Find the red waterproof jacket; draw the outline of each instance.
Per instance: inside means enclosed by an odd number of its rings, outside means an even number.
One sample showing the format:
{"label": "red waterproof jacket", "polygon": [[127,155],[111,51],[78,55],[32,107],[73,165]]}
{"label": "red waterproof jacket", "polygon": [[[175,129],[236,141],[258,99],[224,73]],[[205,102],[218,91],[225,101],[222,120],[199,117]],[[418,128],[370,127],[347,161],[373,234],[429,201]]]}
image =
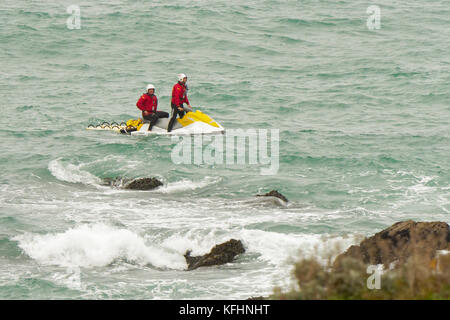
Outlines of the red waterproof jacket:
{"label": "red waterproof jacket", "polygon": [[173,86],[172,95],[172,103],[177,106],[182,106],[183,103],[190,104],[188,98],[187,99],[186,89],[185,85],[179,82]]}
{"label": "red waterproof jacket", "polygon": [[150,95],[146,93],[144,93],[140,98],[137,103],[136,105],[140,110],[145,111],[152,113],[156,112],[157,110],[158,101],[156,95]]}

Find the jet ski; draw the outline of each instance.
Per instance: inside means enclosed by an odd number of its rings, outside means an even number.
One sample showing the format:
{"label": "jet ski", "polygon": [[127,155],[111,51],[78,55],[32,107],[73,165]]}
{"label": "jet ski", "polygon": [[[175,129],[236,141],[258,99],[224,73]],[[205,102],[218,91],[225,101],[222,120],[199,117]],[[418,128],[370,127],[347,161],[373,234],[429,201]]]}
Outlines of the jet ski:
{"label": "jet ski", "polygon": [[120,124],[116,123],[110,124],[106,122],[96,126],[90,125],[86,128],[89,130],[111,130],[120,133],[135,136],[164,135],[182,135],[205,134],[223,134],[226,130],[213,119],[199,110],[187,112],[181,119],[177,118],[171,132],[167,132],[169,120],[168,118],[161,118],[156,122],[151,131],[148,130],[150,124],[148,121],[141,119],[134,120],[132,119]]}

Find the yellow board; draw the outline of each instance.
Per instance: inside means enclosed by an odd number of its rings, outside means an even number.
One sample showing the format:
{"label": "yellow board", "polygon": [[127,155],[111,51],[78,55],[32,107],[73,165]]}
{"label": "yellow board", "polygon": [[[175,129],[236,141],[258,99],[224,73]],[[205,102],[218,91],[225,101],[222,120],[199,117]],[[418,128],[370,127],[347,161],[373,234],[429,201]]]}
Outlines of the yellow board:
{"label": "yellow board", "polygon": [[219,125],[212,119],[207,115],[198,110],[195,111],[197,112],[189,112],[181,119],[177,119],[180,124],[184,127],[185,127],[195,122],[201,121],[206,123],[212,126],[219,128]]}

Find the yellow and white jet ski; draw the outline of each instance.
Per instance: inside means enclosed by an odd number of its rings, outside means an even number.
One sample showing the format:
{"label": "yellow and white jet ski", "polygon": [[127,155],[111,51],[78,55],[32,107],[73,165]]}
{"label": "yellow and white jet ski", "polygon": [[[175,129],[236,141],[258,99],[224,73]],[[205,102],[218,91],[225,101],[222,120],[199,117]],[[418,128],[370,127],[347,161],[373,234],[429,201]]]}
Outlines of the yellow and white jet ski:
{"label": "yellow and white jet ski", "polygon": [[148,131],[150,123],[141,119],[133,120],[129,120],[125,123],[119,124],[115,123],[111,124],[105,123],[95,126],[89,125],[87,129],[90,130],[112,130],[119,133],[128,134],[135,136],[162,135],[181,135],[204,134],[220,134],[224,133],[225,129],[213,119],[204,113],[198,110],[194,112],[192,111],[187,112],[182,119],[178,118],[173,127],[171,132],[167,132],[169,120],[168,118],[161,118],[156,122],[151,131]]}

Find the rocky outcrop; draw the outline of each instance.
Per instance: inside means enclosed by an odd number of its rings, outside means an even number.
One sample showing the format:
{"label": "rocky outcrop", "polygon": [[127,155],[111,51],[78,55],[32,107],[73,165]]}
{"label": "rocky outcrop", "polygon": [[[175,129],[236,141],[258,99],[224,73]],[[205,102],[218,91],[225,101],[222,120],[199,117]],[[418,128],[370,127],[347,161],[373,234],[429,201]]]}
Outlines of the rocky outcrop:
{"label": "rocky outcrop", "polygon": [[274,197],[278,198],[287,203],[288,201],[288,199],[276,190],[273,190],[263,195],[257,195],[257,196]]}
{"label": "rocky outcrop", "polygon": [[394,262],[396,266],[402,265],[412,256],[416,257],[425,263],[429,263],[435,257],[438,250],[450,250],[450,238],[449,225],[444,222],[417,222],[410,220],[396,223],[390,227],[362,241],[359,246],[353,245],[347,251],[337,257],[334,262],[334,267],[337,268],[341,265],[342,260],[346,258],[352,258],[360,261],[366,264],[383,264],[387,267]]}
{"label": "rocky outcrop", "polygon": [[142,178],[140,179],[135,179],[125,185],[124,189],[137,190],[150,190],[158,187],[164,184],[156,178]]}
{"label": "rocky outcrop", "polygon": [[156,178],[141,178],[131,179],[118,177],[116,178],[107,178],[103,179],[103,185],[119,188],[131,190],[152,190],[164,184]]}
{"label": "rocky outcrop", "polygon": [[188,265],[188,270],[192,270],[204,266],[209,266],[225,264],[230,262],[234,259],[236,255],[241,254],[245,252],[245,248],[240,240],[232,239],[224,243],[214,246],[209,253],[202,256],[190,256],[191,251],[187,251],[184,256]]}

